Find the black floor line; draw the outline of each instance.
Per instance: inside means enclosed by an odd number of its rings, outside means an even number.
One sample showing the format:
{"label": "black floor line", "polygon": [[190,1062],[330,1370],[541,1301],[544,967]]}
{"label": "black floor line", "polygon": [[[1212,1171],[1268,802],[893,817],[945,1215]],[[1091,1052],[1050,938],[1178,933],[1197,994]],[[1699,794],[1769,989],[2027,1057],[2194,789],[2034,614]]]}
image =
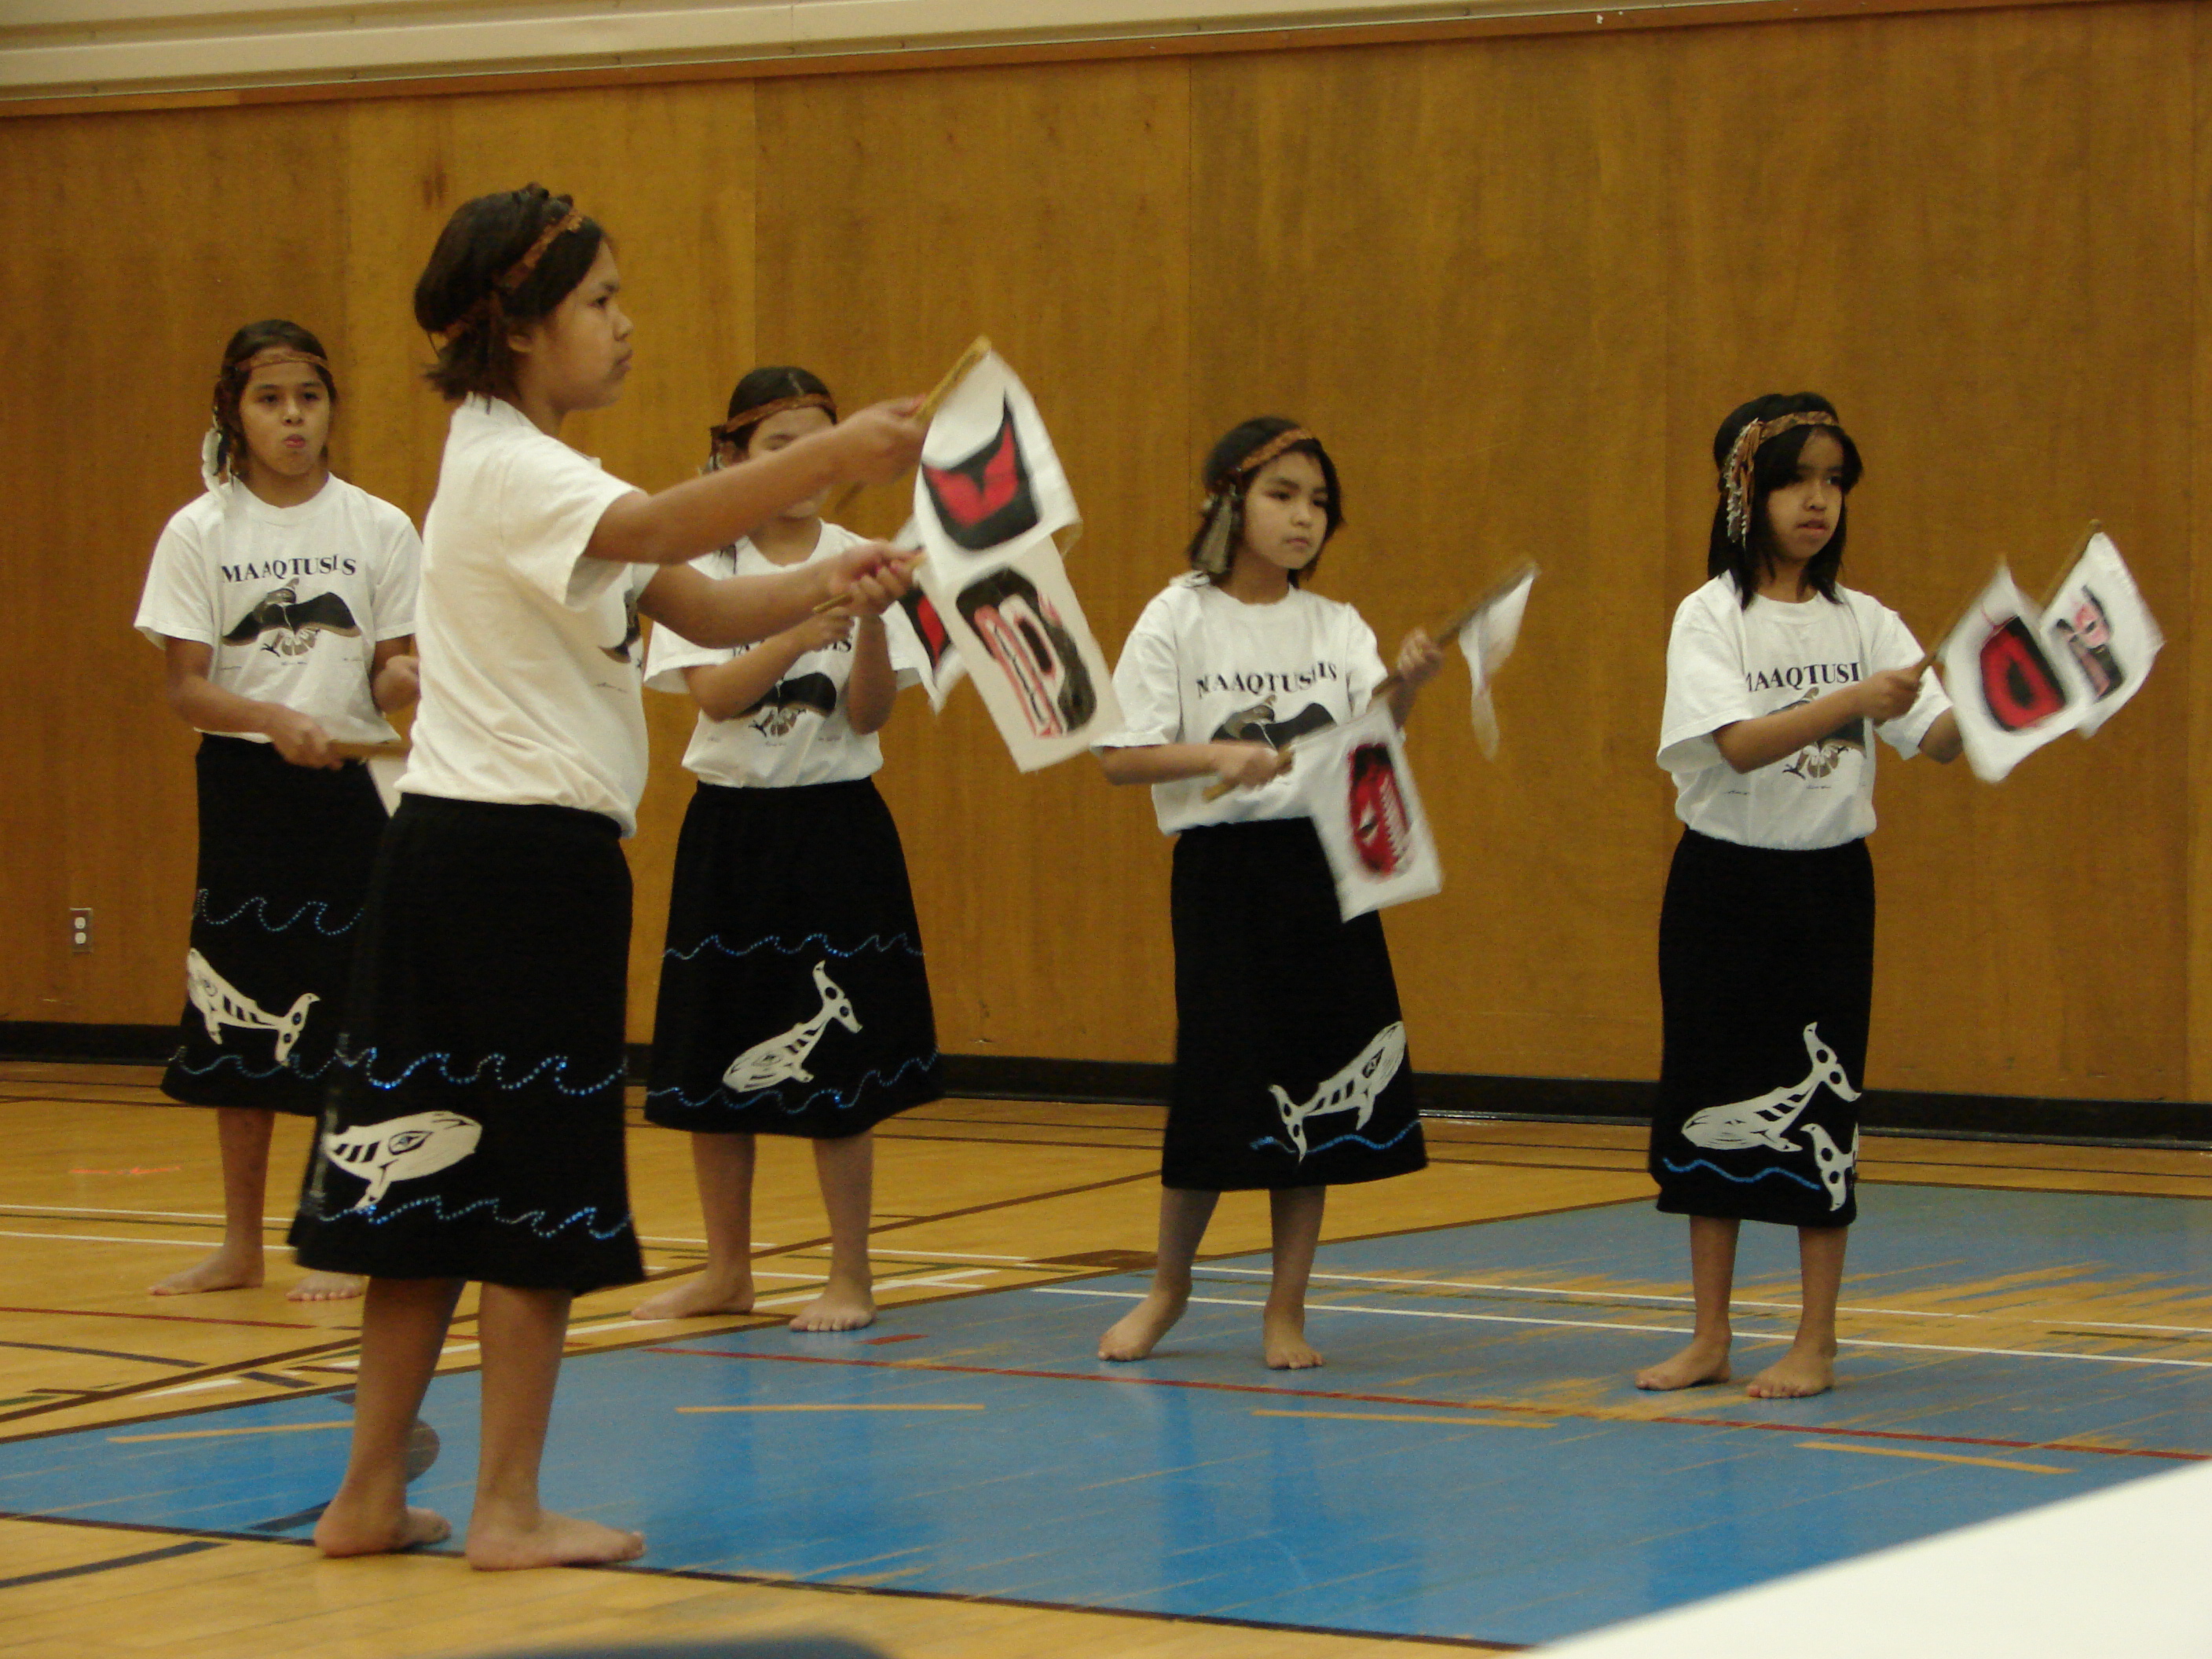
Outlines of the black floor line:
{"label": "black floor line", "polygon": [[0,1579],[0,1590],[91,1575],[218,1548],[222,1545],[212,1540],[195,1540],[70,1567],[56,1569]]}

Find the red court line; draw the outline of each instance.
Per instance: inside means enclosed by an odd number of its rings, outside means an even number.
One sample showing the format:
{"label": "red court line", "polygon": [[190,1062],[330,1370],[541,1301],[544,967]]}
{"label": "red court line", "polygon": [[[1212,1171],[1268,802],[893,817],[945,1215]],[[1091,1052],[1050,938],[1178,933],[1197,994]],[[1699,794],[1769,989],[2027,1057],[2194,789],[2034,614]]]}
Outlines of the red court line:
{"label": "red court line", "polygon": [[921,1360],[869,1359],[648,1346],[647,1352],[720,1358],[873,1368],[1249,1394],[1293,1399],[1314,1399],[1433,1407],[1467,1412],[1507,1412],[1562,1419],[1658,1424],[1985,1447],[2189,1462],[2212,1461],[2212,1454],[2164,1449],[2108,1447],[2061,1440],[2039,1441],[1695,1416],[1644,1415],[1480,1400],[1459,1400],[1146,1376],[1110,1376],[1091,1373],[964,1365]]}
{"label": "red court line", "polygon": [[344,1329],[358,1328],[319,1326],[304,1322],[276,1322],[142,1312],[107,1311],[83,1309],[66,1309],[0,1306],[0,1315],[7,1313],[200,1323],[286,1329]]}

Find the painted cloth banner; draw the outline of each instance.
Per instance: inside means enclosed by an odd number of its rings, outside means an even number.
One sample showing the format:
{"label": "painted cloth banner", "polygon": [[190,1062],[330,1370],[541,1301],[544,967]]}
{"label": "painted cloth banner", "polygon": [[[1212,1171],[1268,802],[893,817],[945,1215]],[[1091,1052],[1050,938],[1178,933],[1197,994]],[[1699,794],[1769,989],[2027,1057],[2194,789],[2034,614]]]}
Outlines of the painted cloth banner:
{"label": "painted cloth banner", "polygon": [[1294,775],[1335,878],[1340,915],[1347,921],[1367,912],[1437,893],[1442,885],[1441,863],[1415,788],[1399,730],[1386,701],[1376,699],[1364,714],[1344,725],[1314,732],[1297,742]]}
{"label": "painted cloth banner", "polygon": [[1459,645],[1469,665],[1473,687],[1472,714],[1478,741],[1486,757],[1495,758],[1500,735],[1490,693],[1491,680],[1513,651],[1538,568],[1532,563],[1492,597],[1481,602],[1458,634]]}
{"label": "painted cloth banner", "polygon": [[964,661],[1018,769],[1030,771],[1084,752],[1097,737],[1120,731],[1124,722],[1112,686],[1110,666],[1091,634],[1049,531],[1039,526],[1025,542],[963,582],[949,576],[945,561],[933,552],[920,569],[922,590],[952,646]]}
{"label": "painted cloth banner", "polygon": [[[966,672],[965,665],[934,606],[918,582],[884,617],[887,631],[902,637],[906,650],[901,654],[919,665],[917,672],[932,702],[933,712],[941,710],[948,696]],[[910,517],[891,544],[901,550],[915,550],[921,545],[916,521]]]}
{"label": "painted cloth banner", "polygon": [[1001,357],[991,352],[959,382],[931,421],[915,477],[913,508],[920,544],[945,582],[963,587],[1030,548],[1031,536],[1049,533],[1062,553],[1073,545],[1081,521],[1071,489],[1033,399]]}
{"label": "painted cloth banner", "polygon": [[2079,726],[2093,704],[2092,693],[2069,652],[2050,643],[2034,611],[2002,562],[1995,575],[1944,641],[1938,653],[1967,757],[1975,774],[1988,783],[2000,781],[2027,755]]}
{"label": "painted cloth banner", "polygon": [[2140,689],[2165,641],[2114,543],[2100,531],[2093,535],[2042,617],[2043,630],[2054,653],[2071,659],[2092,701],[2078,727],[2085,738],[2092,734]]}

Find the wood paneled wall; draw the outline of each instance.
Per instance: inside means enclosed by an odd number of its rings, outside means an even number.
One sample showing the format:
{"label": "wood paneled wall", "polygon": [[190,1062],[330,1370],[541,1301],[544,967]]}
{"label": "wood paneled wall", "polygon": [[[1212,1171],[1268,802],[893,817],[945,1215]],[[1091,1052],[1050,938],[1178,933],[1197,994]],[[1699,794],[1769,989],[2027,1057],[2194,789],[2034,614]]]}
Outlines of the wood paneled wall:
{"label": "wood paneled wall", "polygon": [[[989,332],[1039,396],[1087,513],[1073,568],[1094,622],[1114,642],[1178,564],[1204,447],[1249,413],[1298,415],[1339,456],[1351,519],[1317,585],[1358,604],[1389,643],[1516,556],[1547,570],[1499,702],[1506,746],[1495,765],[1476,754],[1455,665],[1416,721],[1413,750],[1449,872],[1443,896],[1389,916],[1419,1064],[1439,1071],[1648,1078],[1657,1064],[1655,921],[1674,822],[1653,752],[1671,609],[1702,578],[1714,426],[1743,397],[1811,386],[1834,397],[1867,456],[1847,574],[1932,636],[2000,553],[2039,588],[2094,514],[2128,552],[2172,641],[2149,690],[2094,743],[2061,743],[1993,790],[1957,768],[1885,761],[1876,851],[1883,902],[1872,1081],[1892,1087],[2113,1098],[2212,1098],[2212,729],[2192,623],[2209,599],[2191,489],[2212,488],[2212,306],[2199,87],[2212,88],[2212,18],[2179,1],[1343,49],[0,121],[0,441],[13,500],[0,550],[18,645],[1,720],[0,1020],[162,1021],[176,1009],[194,838],[188,735],[161,704],[157,656],[126,627],[155,533],[188,495],[216,351],[239,321],[288,313],[322,333],[342,374],[341,466],[419,518],[433,489],[444,414],[420,385],[408,296],[438,224],[459,200],[533,178],[574,192],[617,234],[641,356],[626,400],[568,435],[648,488],[689,475],[732,380],[757,360],[807,362],[853,401],[924,387],[973,332]],[[939,719],[910,696],[888,731],[885,786],[907,838],[948,1050],[1109,1060],[1164,1060],[1172,1042],[1164,842],[1141,791],[1111,791],[1085,762],[1021,777],[967,692]],[[633,1032],[647,1035],[689,710],[653,696],[656,771],[638,841]],[[64,910],[95,908],[96,950],[68,954]],[[893,492],[872,492],[851,517],[880,532],[902,516]]]}

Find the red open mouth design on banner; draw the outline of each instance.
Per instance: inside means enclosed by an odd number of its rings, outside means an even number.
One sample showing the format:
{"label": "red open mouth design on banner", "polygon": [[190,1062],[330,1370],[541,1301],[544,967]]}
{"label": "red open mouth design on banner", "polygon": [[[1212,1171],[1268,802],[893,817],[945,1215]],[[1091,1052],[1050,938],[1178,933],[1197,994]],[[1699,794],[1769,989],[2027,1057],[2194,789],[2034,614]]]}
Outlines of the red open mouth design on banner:
{"label": "red open mouth design on banner", "polygon": [[977,553],[1007,543],[1039,524],[1039,510],[1010,400],[1002,404],[1002,419],[996,434],[981,447],[953,465],[940,467],[924,462],[921,470],[932,504],[945,534],[960,547]]}

